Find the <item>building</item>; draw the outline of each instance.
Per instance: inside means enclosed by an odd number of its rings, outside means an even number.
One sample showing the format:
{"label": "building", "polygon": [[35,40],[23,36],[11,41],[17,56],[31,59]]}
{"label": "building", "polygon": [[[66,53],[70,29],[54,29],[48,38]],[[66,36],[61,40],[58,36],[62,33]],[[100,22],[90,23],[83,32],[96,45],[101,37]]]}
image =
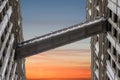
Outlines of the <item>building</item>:
{"label": "building", "polygon": [[20,60],[15,60],[14,58],[15,52],[17,55],[16,51],[16,47],[17,43],[23,41],[22,27],[21,20],[20,4],[19,0],[0,0],[0,80],[24,80],[25,78],[25,74],[24,59]]}
{"label": "building", "polygon": [[102,16],[106,17],[108,21],[107,28],[108,32],[105,32],[101,34],[94,36],[91,39],[91,62],[92,76],[92,80],[120,80],[120,0],[87,0],[87,4],[86,8],[87,14],[87,21],[91,20],[95,20],[97,17]]}

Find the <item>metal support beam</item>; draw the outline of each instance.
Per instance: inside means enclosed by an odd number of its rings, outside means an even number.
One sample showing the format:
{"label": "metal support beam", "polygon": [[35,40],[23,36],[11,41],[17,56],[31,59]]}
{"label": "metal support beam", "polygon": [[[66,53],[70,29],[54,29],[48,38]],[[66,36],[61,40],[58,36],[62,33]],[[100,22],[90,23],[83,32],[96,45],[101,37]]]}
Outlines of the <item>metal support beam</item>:
{"label": "metal support beam", "polygon": [[76,25],[60,30],[44,35],[36,38],[30,39],[32,40],[25,41],[19,44],[18,45],[16,57],[16,59],[19,59],[27,57],[38,54],[39,53],[50,50],[51,49],[52,49],[68,44],[79,40],[84,39],[97,34],[102,33],[106,31],[106,23],[107,23],[106,19],[102,18],[101,18],[99,19],[98,19],[94,21],[87,22],[80,24]]}

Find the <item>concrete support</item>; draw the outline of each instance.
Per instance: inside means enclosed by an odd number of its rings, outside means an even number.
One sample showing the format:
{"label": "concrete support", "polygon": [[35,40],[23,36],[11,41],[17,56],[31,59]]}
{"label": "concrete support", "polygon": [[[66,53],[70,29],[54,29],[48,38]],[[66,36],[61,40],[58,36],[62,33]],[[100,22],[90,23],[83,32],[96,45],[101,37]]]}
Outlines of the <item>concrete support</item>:
{"label": "concrete support", "polygon": [[54,32],[48,34],[35,38],[32,39],[21,43],[19,44],[17,50],[16,59],[19,59],[34,55],[42,52],[47,51],[51,49],[52,49],[68,44],[79,40],[84,39],[89,37],[103,32],[107,30],[105,29],[106,23],[106,21],[103,17],[94,21],[87,22],[82,24],[72,26],[68,28],[67,28]]}

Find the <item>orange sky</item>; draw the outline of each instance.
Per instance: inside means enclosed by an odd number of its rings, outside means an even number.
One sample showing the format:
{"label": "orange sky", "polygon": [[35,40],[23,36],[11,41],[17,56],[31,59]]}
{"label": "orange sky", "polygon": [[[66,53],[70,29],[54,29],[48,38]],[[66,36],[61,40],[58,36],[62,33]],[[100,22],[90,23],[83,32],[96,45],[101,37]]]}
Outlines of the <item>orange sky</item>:
{"label": "orange sky", "polygon": [[38,79],[38,80],[42,78],[90,78],[90,51],[88,50],[51,50],[53,51],[49,51],[32,57],[27,58],[26,63],[26,70],[27,78],[30,79]]}

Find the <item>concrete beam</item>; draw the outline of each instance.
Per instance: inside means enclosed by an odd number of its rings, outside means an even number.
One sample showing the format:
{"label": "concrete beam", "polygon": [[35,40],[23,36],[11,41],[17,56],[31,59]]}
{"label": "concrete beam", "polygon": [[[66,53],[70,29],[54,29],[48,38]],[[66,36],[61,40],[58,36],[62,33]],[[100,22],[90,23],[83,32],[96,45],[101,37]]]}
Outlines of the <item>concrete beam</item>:
{"label": "concrete beam", "polygon": [[102,18],[96,20],[95,21],[87,22],[80,24],[72,26],[71,27],[56,31],[42,36],[36,38],[30,39],[32,40],[25,41],[19,44],[17,50],[16,59],[26,58],[27,57],[38,54],[39,53],[47,51],[61,46],[77,41],[83,39],[90,37],[94,35],[102,33],[106,31],[106,23],[107,23],[106,19]]}

